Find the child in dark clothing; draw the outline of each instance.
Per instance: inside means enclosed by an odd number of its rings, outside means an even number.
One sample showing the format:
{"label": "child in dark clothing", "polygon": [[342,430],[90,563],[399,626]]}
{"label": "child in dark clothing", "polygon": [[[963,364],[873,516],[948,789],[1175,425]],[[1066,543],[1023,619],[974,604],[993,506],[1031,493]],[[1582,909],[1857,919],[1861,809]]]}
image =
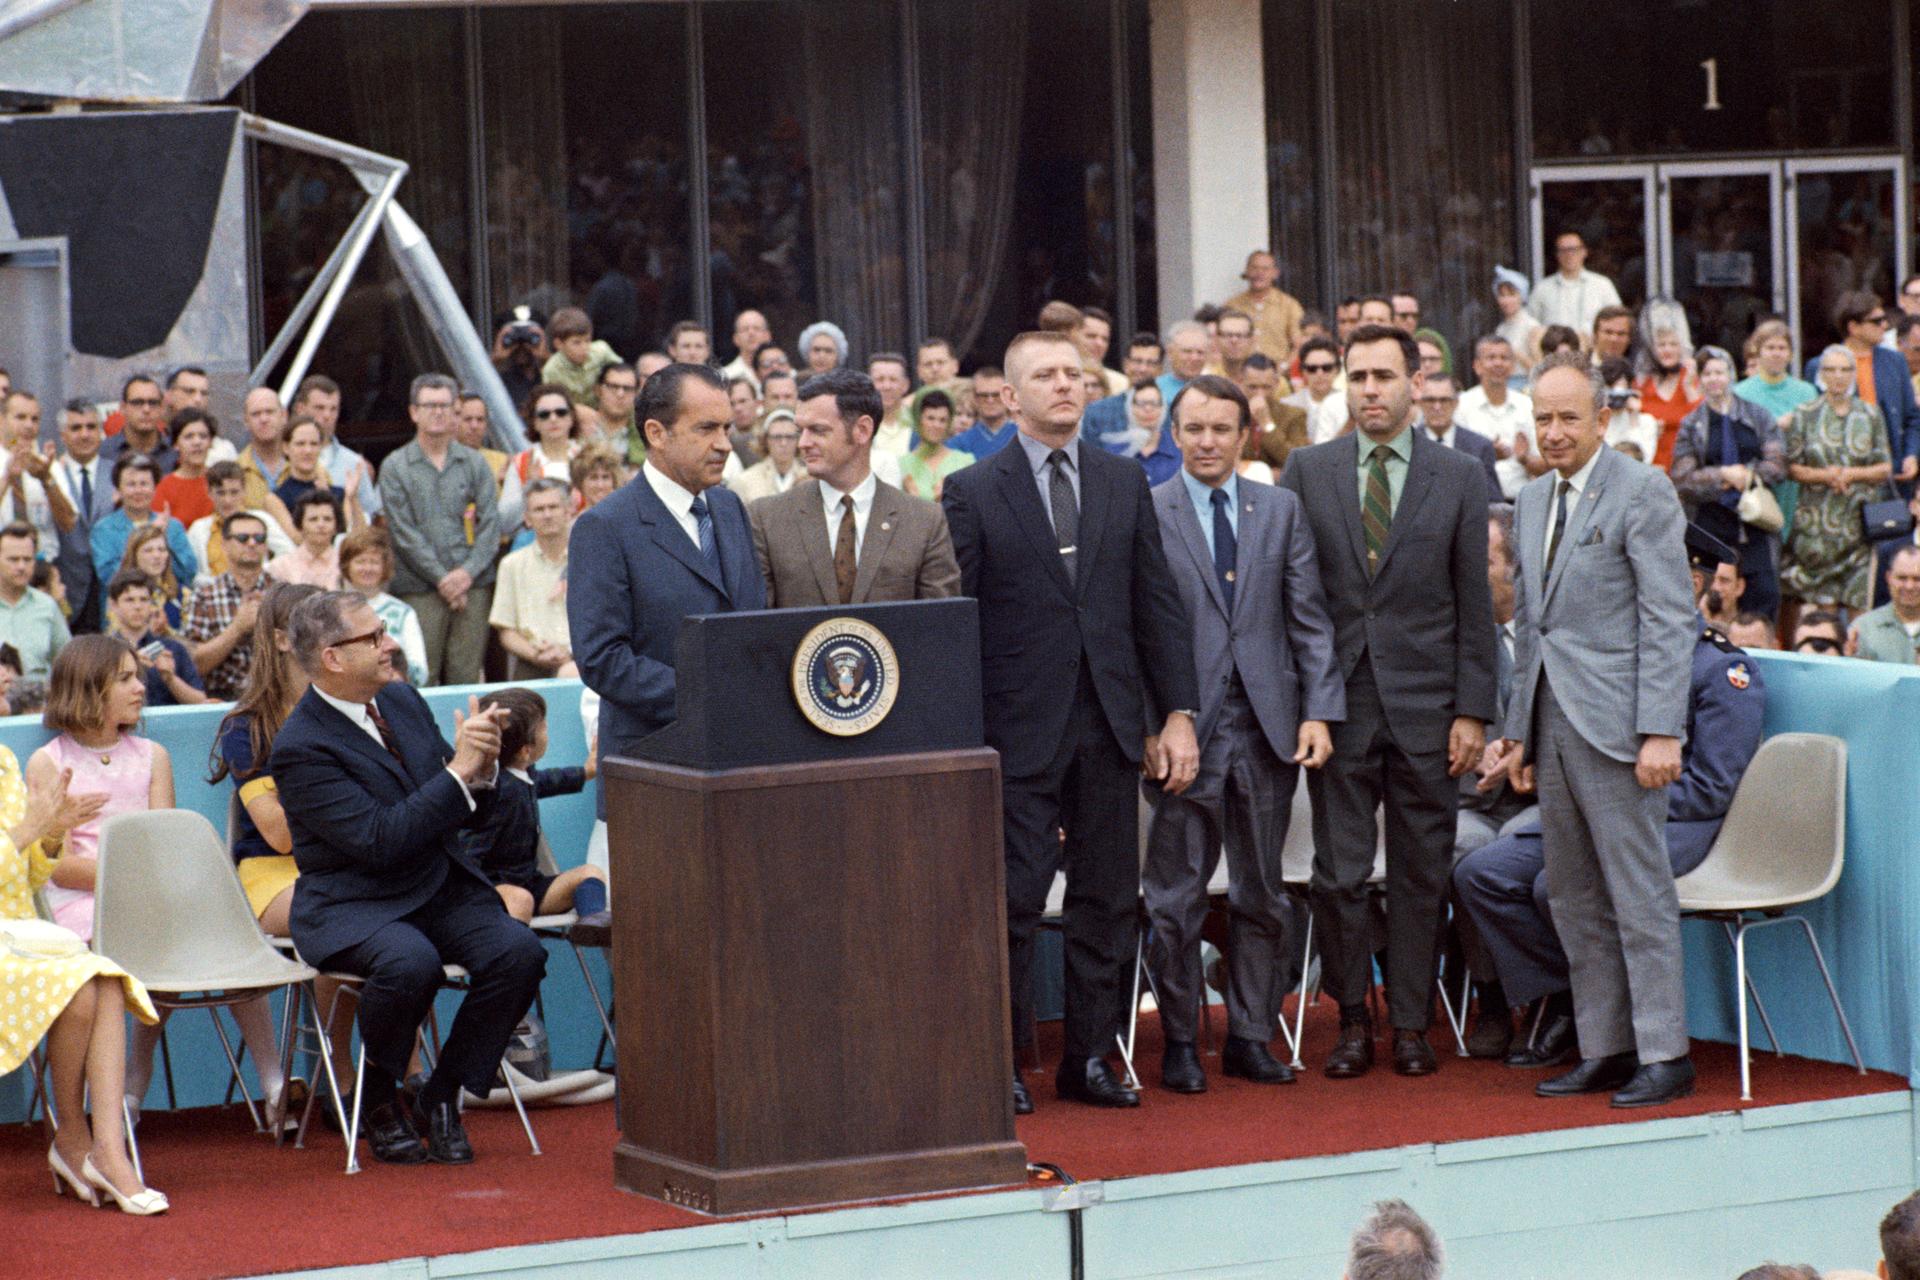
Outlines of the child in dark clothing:
{"label": "child in dark clothing", "polygon": [[582,865],[553,876],[540,873],[537,856],[541,837],[538,801],[549,796],[578,793],[595,773],[594,753],[589,752],[586,766],[541,770],[534,767],[546,752],[548,741],[545,700],[537,693],[520,687],[490,692],[479,701],[482,709],[501,707],[508,713],[501,723],[500,771],[497,782],[498,796],[488,823],[464,833],[465,847],[496,887],[510,914],[525,923],[537,915],[559,914],[573,908],[583,916],[607,909],[607,886],[603,871],[594,865]]}

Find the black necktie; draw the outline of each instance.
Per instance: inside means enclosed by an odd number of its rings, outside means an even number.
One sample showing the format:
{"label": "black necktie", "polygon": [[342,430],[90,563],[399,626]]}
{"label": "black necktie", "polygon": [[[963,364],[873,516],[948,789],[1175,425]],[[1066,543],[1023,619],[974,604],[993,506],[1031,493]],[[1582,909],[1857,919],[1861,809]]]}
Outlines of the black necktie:
{"label": "black necktie", "polygon": [[1064,450],[1055,449],[1048,459],[1051,470],[1049,493],[1053,525],[1064,568],[1070,581],[1075,580],[1079,511],[1068,470],[1068,457]]}
{"label": "black necktie", "polygon": [[92,518],[93,485],[91,478],[91,467],[87,464],[81,464],[79,469],[80,505],[79,517],[82,524],[90,526]]}
{"label": "black necktie", "polygon": [[1214,565],[1226,607],[1230,614],[1233,608],[1236,573],[1237,544],[1229,513],[1231,500],[1223,489],[1215,489],[1211,495],[1213,530],[1212,538]]}
{"label": "black necktie", "polygon": [[1565,529],[1568,500],[1572,482],[1564,479],[1557,485],[1555,514],[1545,562],[1546,573],[1543,577],[1551,574],[1557,553]]}

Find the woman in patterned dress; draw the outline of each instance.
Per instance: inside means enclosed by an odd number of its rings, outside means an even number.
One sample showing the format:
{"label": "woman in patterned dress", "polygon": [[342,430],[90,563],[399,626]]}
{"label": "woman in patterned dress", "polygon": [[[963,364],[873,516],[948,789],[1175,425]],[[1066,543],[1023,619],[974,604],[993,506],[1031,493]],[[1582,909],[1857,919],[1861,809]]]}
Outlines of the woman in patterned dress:
{"label": "woman in patterned dress", "polygon": [[1792,528],[1785,547],[1780,575],[1782,594],[1822,609],[1866,610],[1870,603],[1873,552],[1864,535],[1861,510],[1890,474],[1890,453],[1884,419],[1876,406],[1865,403],[1854,394],[1856,367],[1852,352],[1836,344],[1822,353],[1817,372],[1823,395],[1795,409],[1783,433],[1789,477],[1801,486]]}
{"label": "woman in patterned dress", "polygon": [[[129,1008],[143,1023],[155,1024],[157,1017],[142,985],[110,961],[88,950],[78,936],[37,918],[32,895],[50,879],[68,830],[96,818],[107,797],[69,793],[72,772],[64,770],[29,792],[13,752],[0,745],[0,1076],[24,1064],[44,1034],[47,1042],[51,1091],[60,1126],[47,1156],[56,1191],[95,1205],[103,1193],[127,1212],[143,1216],[167,1210],[166,1197],[143,1186],[132,1165],[118,1108],[123,1092],[125,1013]],[[89,1092],[100,1111],[91,1125],[84,1104]]]}

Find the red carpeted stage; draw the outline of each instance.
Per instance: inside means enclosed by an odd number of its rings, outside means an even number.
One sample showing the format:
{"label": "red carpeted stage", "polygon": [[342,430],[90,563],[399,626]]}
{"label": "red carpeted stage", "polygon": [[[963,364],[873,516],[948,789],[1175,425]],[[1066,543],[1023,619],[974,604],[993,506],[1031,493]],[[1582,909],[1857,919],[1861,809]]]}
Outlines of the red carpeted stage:
{"label": "red carpeted stage", "polygon": [[[280,1149],[251,1131],[243,1108],[148,1114],[140,1128],[146,1168],[175,1206],[164,1218],[138,1221],[53,1196],[39,1126],[10,1125],[0,1132],[0,1203],[7,1205],[5,1257],[9,1274],[23,1276],[232,1276],[367,1263],[547,1242],[701,1226],[714,1220],[612,1189],[613,1106],[601,1105],[534,1112],[545,1156],[532,1157],[511,1111],[468,1113],[478,1160],[469,1167],[396,1169],[363,1158],[364,1174],[346,1177],[338,1137],[317,1131],[306,1150]],[[1142,1024],[1140,1067],[1148,1085],[1139,1111],[1109,1112],[1056,1101],[1046,1076],[1030,1075],[1039,1110],[1018,1125],[1031,1159],[1056,1165],[1078,1180],[1106,1180],[1586,1127],[1623,1125],[1739,1109],[1735,1051],[1717,1042],[1695,1045],[1701,1085],[1695,1097],[1652,1114],[1613,1111],[1602,1097],[1549,1102],[1531,1095],[1536,1074],[1448,1056],[1434,1078],[1405,1081],[1382,1067],[1360,1082],[1330,1082],[1311,1069],[1292,1087],[1262,1087],[1224,1078],[1211,1057],[1209,1093],[1183,1097],[1152,1087],[1160,1047],[1151,1017]],[[1847,1066],[1760,1054],[1755,1064],[1755,1108],[1908,1089],[1905,1081],[1885,1073],[1860,1076]],[[1307,1023],[1310,1063],[1332,1041],[1334,1029],[1325,1007]]]}

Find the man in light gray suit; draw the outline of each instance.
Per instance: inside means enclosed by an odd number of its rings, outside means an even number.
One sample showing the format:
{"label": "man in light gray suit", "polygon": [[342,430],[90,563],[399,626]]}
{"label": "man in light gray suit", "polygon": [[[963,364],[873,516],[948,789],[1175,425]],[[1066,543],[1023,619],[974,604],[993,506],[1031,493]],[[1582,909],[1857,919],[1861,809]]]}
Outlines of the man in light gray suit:
{"label": "man in light gray suit", "polygon": [[1677,895],[1665,840],[1666,789],[1681,773],[1695,625],[1682,509],[1668,476],[1603,445],[1608,414],[1605,386],[1584,358],[1555,356],[1535,367],[1532,386],[1536,439],[1550,470],[1527,485],[1518,497],[1515,690],[1505,721],[1502,758],[1517,789],[1539,788],[1547,881],[1553,921],[1568,954],[1581,1062],[1572,1071],[1539,1083],[1537,1093],[1554,1097],[1612,1090],[1614,1107],[1655,1106],[1691,1094]]}
{"label": "man in light gray suit", "polygon": [[1142,787],[1154,810],[1141,886],[1155,938],[1152,955],[1165,1040],[1162,1082],[1174,1092],[1201,1093],[1207,1084],[1194,1043],[1201,991],[1200,931],[1207,909],[1207,889],[1224,841],[1229,873],[1229,1035],[1223,1055],[1223,1073],[1262,1083],[1290,1083],[1294,1074],[1267,1049],[1280,1013],[1288,949],[1281,861],[1300,764],[1317,770],[1333,752],[1328,723],[1345,718],[1345,693],[1334,659],[1333,632],[1321,590],[1313,539],[1294,493],[1238,478],[1235,469],[1253,422],[1249,402],[1236,385],[1222,377],[1202,374],[1177,395],[1170,414],[1184,469],[1152,492],[1166,559],[1193,623],[1193,653],[1201,691],[1197,727],[1201,766],[1193,783],[1177,796],[1150,782]]}

